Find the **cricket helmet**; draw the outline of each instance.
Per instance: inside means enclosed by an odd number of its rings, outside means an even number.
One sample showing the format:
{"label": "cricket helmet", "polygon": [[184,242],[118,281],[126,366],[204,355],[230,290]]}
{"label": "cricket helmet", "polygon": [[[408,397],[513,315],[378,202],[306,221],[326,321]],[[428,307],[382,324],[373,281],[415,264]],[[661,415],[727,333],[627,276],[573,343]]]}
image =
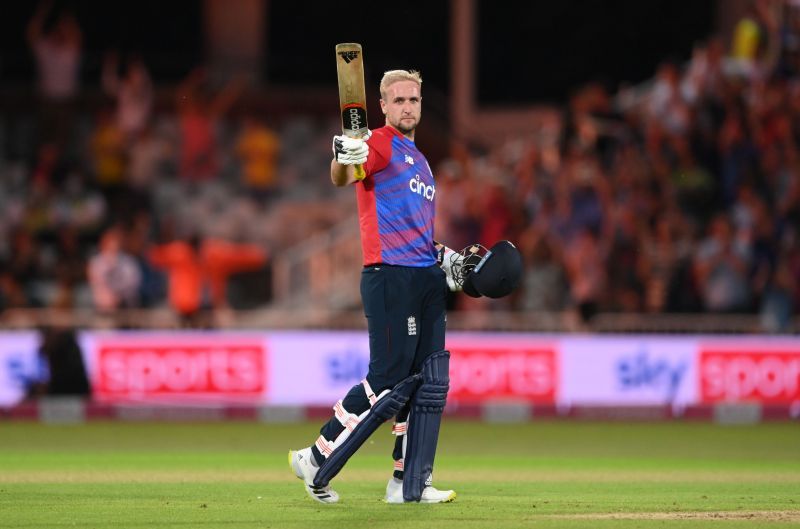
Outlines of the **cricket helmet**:
{"label": "cricket helmet", "polygon": [[479,297],[500,298],[508,295],[518,286],[521,280],[523,269],[522,257],[518,249],[510,241],[504,240],[498,242],[488,249],[478,244],[468,247],[460,252],[465,256],[460,272],[462,284],[464,293],[472,297]]}

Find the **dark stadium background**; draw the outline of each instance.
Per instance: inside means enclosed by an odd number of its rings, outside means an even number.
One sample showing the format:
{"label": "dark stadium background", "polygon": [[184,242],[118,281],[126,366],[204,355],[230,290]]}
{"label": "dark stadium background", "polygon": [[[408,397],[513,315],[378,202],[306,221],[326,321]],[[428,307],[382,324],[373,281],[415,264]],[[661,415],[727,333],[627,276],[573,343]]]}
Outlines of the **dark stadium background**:
{"label": "dark stadium background", "polygon": [[[685,62],[696,42],[714,31],[718,3],[713,0],[680,1],[660,0],[579,0],[552,2],[520,2],[513,0],[478,0],[476,18],[477,34],[478,98],[482,104],[493,105],[533,102],[564,102],[572,88],[589,81],[602,81],[614,89],[621,83],[638,83],[653,75],[656,65],[666,57]],[[267,2],[265,56],[260,78],[270,84],[331,86],[334,81],[333,44],[354,39],[364,44],[368,60],[368,75],[375,82],[382,71],[392,67],[420,68],[427,83],[447,94],[450,46],[448,32],[450,3],[442,0],[393,3],[348,3],[274,0]],[[111,48],[124,53],[142,53],[156,82],[178,81],[193,67],[204,61],[204,2],[143,0],[138,2],[56,1],[52,18],[60,9],[76,13],[84,35],[85,52],[82,73],[85,83],[97,83],[103,54]],[[6,2],[0,17],[0,78],[4,84],[29,82],[34,76],[33,61],[24,38],[25,27],[38,2]]]}

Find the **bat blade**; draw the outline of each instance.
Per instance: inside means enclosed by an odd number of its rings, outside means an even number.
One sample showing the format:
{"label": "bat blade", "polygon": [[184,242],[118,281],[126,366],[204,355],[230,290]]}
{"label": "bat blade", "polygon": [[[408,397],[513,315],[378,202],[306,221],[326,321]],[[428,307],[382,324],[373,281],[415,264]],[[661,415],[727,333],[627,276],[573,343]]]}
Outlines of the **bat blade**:
{"label": "bat blade", "polygon": [[[336,45],[337,72],[339,92],[340,108],[343,134],[349,137],[360,138],[366,136],[368,129],[363,59],[363,50],[361,45],[357,43],[341,43]],[[365,175],[362,165],[355,165],[355,178],[362,181]]]}
{"label": "bat blade", "polygon": [[365,136],[368,130],[363,60],[363,50],[361,45],[357,43],[342,43],[336,45],[337,71],[343,134],[351,137],[359,138]]}

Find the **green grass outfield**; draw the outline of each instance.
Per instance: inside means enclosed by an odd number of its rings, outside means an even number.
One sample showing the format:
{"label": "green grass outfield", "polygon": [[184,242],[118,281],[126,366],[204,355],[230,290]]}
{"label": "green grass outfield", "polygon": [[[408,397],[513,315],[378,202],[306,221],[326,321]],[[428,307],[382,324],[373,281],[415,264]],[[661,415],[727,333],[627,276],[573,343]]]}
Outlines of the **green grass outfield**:
{"label": "green grass outfield", "polygon": [[380,502],[391,468],[389,426],[382,427],[333,483],[343,499],[337,505],[321,505],[309,499],[286,465],[286,452],[314,441],[318,424],[281,425],[252,423],[155,424],[110,422],[71,426],[0,422],[0,528],[99,527],[132,528],[373,528],[504,528],[508,527],[573,528],[800,527],[800,425],[788,423],[747,426],[718,426],[706,423],[652,423],[534,422],[522,425],[492,425],[445,420],[435,474],[437,486],[457,489],[457,501],[442,505],[388,505]]}

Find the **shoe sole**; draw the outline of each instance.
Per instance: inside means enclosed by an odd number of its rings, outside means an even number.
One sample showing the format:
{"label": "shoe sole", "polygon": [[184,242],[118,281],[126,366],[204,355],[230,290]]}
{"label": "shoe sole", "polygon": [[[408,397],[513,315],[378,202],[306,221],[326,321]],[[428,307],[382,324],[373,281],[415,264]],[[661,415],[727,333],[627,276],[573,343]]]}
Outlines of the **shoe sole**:
{"label": "shoe sole", "polygon": [[335,496],[329,492],[322,492],[322,496],[318,496],[311,487],[306,484],[305,487],[308,494],[312,499],[320,503],[329,504],[338,503],[339,499],[338,496]]}
{"label": "shoe sole", "polygon": [[[303,480],[306,491],[312,499],[320,503],[326,504],[337,503],[339,499],[329,492],[324,493],[325,498],[320,498],[306,482],[299,469],[295,467],[294,458],[296,451],[290,450],[287,457],[287,461],[290,468],[297,478]],[[328,498],[337,498],[332,501],[326,501]]]}

